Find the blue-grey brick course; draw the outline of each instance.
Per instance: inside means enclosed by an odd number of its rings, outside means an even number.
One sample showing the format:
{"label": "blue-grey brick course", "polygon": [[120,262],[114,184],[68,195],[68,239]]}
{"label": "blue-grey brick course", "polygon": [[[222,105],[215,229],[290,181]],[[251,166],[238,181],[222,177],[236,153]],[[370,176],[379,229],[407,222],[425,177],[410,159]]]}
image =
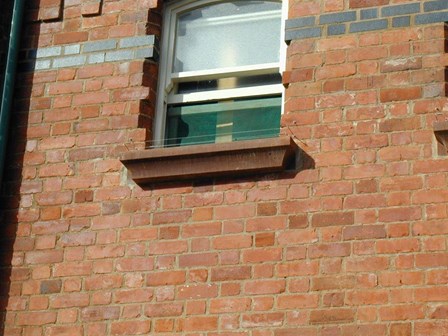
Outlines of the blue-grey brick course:
{"label": "blue-grey brick course", "polygon": [[388,27],[388,20],[386,19],[382,19],[380,20],[376,20],[360,22],[351,23],[350,26],[350,30],[349,30],[351,33],[362,32],[378,30],[385,29]]}
{"label": "blue-grey brick course", "polygon": [[66,46],[64,48],[64,54],[67,55],[79,54],[80,52],[80,45],[78,44],[74,45]]}
{"label": "blue-grey brick course", "polygon": [[49,60],[37,60],[35,64],[35,70],[42,70],[49,69],[51,65],[51,61]]}
{"label": "blue-grey brick course", "polygon": [[112,61],[129,60],[134,58],[134,54],[133,50],[120,50],[118,51],[110,51],[106,53],[105,61]]}
{"label": "blue-grey brick course", "polygon": [[320,24],[325,24],[336,23],[354,21],[356,20],[356,12],[354,11],[350,11],[348,12],[337,13],[331,14],[327,14],[321,15],[319,20]]}
{"label": "blue-grey brick course", "polygon": [[86,56],[80,55],[76,56],[72,56],[64,57],[57,58],[53,60],[53,68],[59,68],[64,67],[77,66],[85,64],[86,58]]}
{"label": "blue-grey brick course", "polygon": [[383,7],[381,11],[383,17],[395,16],[402,15],[411,14],[420,12],[420,2],[416,3],[400,5],[399,5]]}
{"label": "blue-grey brick course", "polygon": [[134,47],[145,46],[154,45],[155,39],[154,35],[149,35],[147,36],[139,36],[135,37],[125,38],[119,41],[119,47],[122,48],[129,48]]}
{"label": "blue-grey brick course", "polygon": [[444,11],[446,12],[436,12],[428,14],[421,14],[416,16],[415,19],[415,23],[418,24],[427,24],[441,22],[447,22],[448,20],[448,11]]}
{"label": "blue-grey brick course", "polygon": [[321,27],[316,27],[312,28],[307,28],[292,30],[287,30],[285,34],[285,39],[287,42],[292,40],[295,39],[302,39],[316,37],[320,37],[321,35]]}
{"label": "blue-grey brick course", "polygon": [[97,54],[92,54],[88,56],[88,63],[90,64],[103,63],[105,60],[105,53],[95,53]]}
{"label": "blue-grey brick course", "polygon": [[376,19],[378,16],[378,9],[374,8],[375,9],[365,9],[360,11],[360,16],[362,21],[363,20]]}
{"label": "blue-grey brick course", "polygon": [[155,56],[154,49],[155,48],[142,48],[144,49],[139,49],[135,51],[135,57],[136,59],[141,58],[152,58]]}
{"label": "blue-grey brick course", "polygon": [[436,0],[438,1],[433,1],[425,2],[424,5],[424,11],[426,12],[437,11],[445,9],[448,9],[448,1],[446,0]]}
{"label": "blue-grey brick course", "polygon": [[327,30],[327,34],[331,36],[332,35],[338,35],[345,34],[346,30],[346,26],[343,24],[339,24],[341,25],[332,25],[328,26]]}
{"label": "blue-grey brick course", "polygon": [[41,58],[52,57],[61,55],[61,52],[62,48],[60,47],[50,47],[48,48],[43,48],[37,49],[36,56],[36,58]]}
{"label": "blue-grey brick course", "polygon": [[404,16],[400,17],[396,17],[392,19],[392,26],[395,27],[406,27],[410,26],[410,16]]}
{"label": "blue-grey brick course", "polygon": [[309,16],[311,17],[306,17],[300,18],[290,19],[285,22],[285,29],[298,28],[310,26],[314,26],[315,24],[315,17],[313,16]]}
{"label": "blue-grey brick course", "polygon": [[115,49],[117,44],[117,41],[113,39],[109,40],[106,40],[91,42],[84,44],[83,49],[84,52],[91,52],[107,50]]}

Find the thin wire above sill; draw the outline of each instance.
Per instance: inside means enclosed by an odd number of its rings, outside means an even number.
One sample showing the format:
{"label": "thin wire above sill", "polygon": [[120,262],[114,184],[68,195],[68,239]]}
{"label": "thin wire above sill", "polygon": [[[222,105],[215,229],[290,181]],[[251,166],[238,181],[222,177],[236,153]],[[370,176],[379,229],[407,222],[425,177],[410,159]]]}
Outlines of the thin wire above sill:
{"label": "thin wire above sill", "polygon": [[236,177],[277,172],[297,169],[302,166],[301,161],[305,154],[288,135],[279,137],[224,143],[219,143],[179,147],[159,148],[129,152],[122,155],[121,161],[128,170],[130,177],[139,185],[146,185],[151,183],[206,179],[222,177]]}

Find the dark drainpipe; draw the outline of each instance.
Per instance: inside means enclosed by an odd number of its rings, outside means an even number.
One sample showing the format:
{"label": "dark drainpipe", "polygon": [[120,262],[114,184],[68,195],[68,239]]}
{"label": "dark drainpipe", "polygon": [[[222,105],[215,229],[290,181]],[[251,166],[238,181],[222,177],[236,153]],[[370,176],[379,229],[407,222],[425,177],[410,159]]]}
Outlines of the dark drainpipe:
{"label": "dark drainpipe", "polygon": [[14,0],[8,46],[5,69],[4,83],[0,83],[0,87],[3,86],[3,90],[0,104],[0,184],[1,186],[5,161],[6,147],[11,110],[13,97],[15,76],[16,72],[18,54],[19,48],[20,36],[25,0]]}

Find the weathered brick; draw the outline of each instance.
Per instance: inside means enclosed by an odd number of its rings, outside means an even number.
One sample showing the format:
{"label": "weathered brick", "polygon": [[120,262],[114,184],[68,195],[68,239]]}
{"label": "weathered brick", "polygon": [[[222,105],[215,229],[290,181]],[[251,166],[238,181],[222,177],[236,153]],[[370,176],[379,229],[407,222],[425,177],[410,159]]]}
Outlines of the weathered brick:
{"label": "weathered brick", "polygon": [[147,277],[147,285],[152,286],[159,286],[170,285],[181,284],[185,282],[186,276],[184,271],[166,271],[164,272],[150,273]]}

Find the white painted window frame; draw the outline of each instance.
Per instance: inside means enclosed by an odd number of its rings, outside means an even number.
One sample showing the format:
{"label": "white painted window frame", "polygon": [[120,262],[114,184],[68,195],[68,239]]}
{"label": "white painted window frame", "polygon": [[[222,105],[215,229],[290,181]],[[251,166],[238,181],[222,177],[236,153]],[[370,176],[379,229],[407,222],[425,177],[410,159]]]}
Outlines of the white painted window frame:
{"label": "white painted window frame", "polygon": [[268,0],[282,3],[282,12],[279,63],[273,63],[198,71],[188,71],[176,73],[170,71],[173,63],[176,34],[176,25],[178,16],[183,13],[201,7],[222,2],[222,0],[190,0],[178,1],[174,0],[166,4],[164,9],[163,30],[161,44],[161,56],[159,66],[159,78],[158,82],[156,112],[153,128],[153,140],[152,147],[163,147],[166,127],[167,104],[202,102],[214,100],[247,97],[256,97],[277,94],[284,96],[284,88],[282,84],[263,85],[240,88],[215,90],[200,92],[177,94],[172,93],[175,83],[223,78],[232,76],[236,77],[280,73],[285,69],[286,47],[284,41],[284,23],[287,17],[288,0]]}

